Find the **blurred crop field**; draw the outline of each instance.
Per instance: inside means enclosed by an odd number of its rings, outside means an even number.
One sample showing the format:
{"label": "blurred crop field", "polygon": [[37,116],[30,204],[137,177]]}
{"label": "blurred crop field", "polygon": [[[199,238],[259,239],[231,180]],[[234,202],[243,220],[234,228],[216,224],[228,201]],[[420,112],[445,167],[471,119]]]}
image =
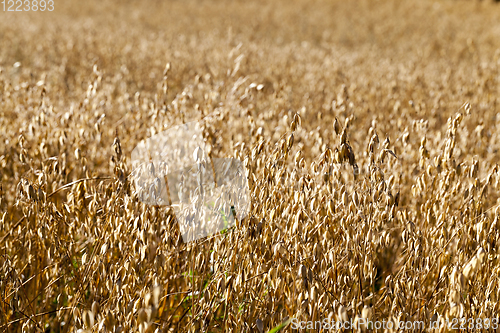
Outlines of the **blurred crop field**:
{"label": "blurred crop field", "polygon": [[[375,331],[375,321],[393,322],[396,328],[377,331],[397,332],[398,323],[421,321],[436,328],[411,328],[406,331],[448,332],[458,328],[480,331],[500,331],[500,183],[500,5],[493,1],[401,0],[152,1],[54,1],[54,12],[0,12],[0,332],[330,332],[325,323],[351,321],[360,325],[343,332]],[[131,152],[140,142],[174,126],[194,121],[203,125],[203,139],[210,147],[210,158],[237,158],[245,164],[251,197],[251,213],[228,230],[188,243],[183,242],[174,211],[168,206],[147,205],[139,200],[132,175]]]}

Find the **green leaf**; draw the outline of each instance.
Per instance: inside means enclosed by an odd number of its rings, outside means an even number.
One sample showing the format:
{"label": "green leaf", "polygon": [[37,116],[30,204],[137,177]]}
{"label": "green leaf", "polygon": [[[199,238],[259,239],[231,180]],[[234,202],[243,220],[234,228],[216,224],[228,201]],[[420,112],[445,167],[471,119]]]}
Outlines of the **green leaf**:
{"label": "green leaf", "polygon": [[279,325],[275,327],[269,331],[267,332],[270,333],[275,333],[279,332],[279,331],[287,326],[288,326],[291,321],[291,319],[289,319]]}

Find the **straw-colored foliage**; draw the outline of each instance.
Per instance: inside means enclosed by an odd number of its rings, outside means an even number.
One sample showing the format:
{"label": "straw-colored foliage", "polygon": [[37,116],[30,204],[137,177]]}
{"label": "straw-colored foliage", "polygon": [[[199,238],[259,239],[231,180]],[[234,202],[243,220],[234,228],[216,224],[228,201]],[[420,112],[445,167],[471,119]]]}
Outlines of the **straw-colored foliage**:
{"label": "straw-colored foliage", "polygon": [[[443,332],[445,320],[455,318],[495,318],[500,312],[499,207],[500,106],[500,7],[489,1],[374,1],[281,0],[277,1],[55,1],[55,12],[19,13],[0,12],[0,332],[185,332],[242,332],[269,331],[288,319],[306,320],[369,318],[373,320],[440,321]],[[202,121],[211,157],[235,157],[245,162],[251,195],[250,215],[225,232],[187,244],[183,243],[172,208],[142,204],[134,194],[130,162],[131,151],[142,140],[187,121]]]}

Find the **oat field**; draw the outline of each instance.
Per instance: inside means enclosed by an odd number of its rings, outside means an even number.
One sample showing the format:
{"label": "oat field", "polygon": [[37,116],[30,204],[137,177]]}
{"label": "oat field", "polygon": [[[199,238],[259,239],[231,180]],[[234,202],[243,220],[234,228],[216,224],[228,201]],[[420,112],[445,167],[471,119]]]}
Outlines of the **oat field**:
{"label": "oat field", "polygon": [[[399,331],[398,326],[376,329],[374,322],[424,322],[427,328],[407,327],[405,331],[500,331],[500,169],[500,6],[493,1],[443,0],[399,1],[284,0],[84,1],[55,1],[54,12],[0,12],[0,332],[334,332],[324,323],[351,321],[360,325],[342,331]],[[234,157],[245,164],[250,193],[250,212],[232,228],[185,244],[172,206],[141,203],[132,177],[131,153],[139,142],[173,127],[193,120],[203,125],[203,137],[213,158]]]}

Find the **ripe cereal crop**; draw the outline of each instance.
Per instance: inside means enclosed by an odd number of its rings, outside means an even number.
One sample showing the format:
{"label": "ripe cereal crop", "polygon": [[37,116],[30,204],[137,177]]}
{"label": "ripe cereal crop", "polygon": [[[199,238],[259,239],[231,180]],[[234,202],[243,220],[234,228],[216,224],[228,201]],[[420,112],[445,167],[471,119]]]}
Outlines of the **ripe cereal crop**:
{"label": "ripe cereal crop", "polygon": [[[452,331],[451,322],[469,330],[496,331],[500,314],[500,182],[500,6],[493,1],[308,0],[247,1],[75,1],[54,1],[53,12],[0,12],[0,332],[240,332],[315,331],[306,327],[293,327],[293,322],[346,321],[438,322],[434,332]],[[183,239],[179,212],[172,203],[173,189],[169,183],[168,200],[143,199],[139,182],[134,181],[133,150],[143,142],[181,124],[199,123],[205,149],[188,153],[198,161],[240,160],[240,177],[248,183],[248,213],[233,205],[220,222],[229,227],[205,237]],[[171,138],[159,147],[173,156],[179,153]],[[360,326],[353,331],[374,331],[374,327]],[[224,206],[223,200],[213,200],[215,209]],[[145,168],[154,174],[157,164]]]}

